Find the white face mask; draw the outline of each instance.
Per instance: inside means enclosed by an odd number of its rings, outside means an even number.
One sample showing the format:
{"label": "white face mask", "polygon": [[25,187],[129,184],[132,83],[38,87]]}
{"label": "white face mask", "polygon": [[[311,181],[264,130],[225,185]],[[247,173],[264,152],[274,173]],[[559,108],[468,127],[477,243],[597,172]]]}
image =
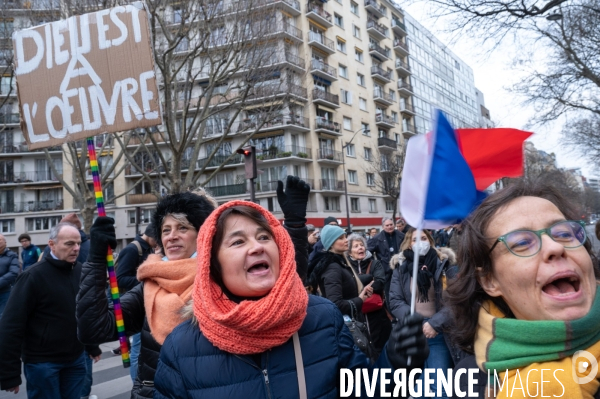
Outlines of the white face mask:
{"label": "white face mask", "polygon": [[[428,240],[424,241],[421,241],[419,245],[419,255],[422,256],[426,255],[430,249],[430,244]],[[416,242],[412,247],[413,251],[415,251],[417,246]]]}

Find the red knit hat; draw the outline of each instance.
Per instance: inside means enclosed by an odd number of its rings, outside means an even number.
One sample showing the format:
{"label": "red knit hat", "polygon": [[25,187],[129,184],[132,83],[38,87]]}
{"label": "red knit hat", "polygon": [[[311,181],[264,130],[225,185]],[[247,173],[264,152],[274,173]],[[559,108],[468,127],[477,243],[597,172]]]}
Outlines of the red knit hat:
{"label": "red knit hat", "polygon": [[59,222],[63,223],[64,222],[72,224],[79,230],[81,230],[82,226],[81,222],[79,218],[76,213],[71,213],[67,215]]}
{"label": "red knit hat", "polygon": [[[198,268],[192,295],[193,299],[194,314],[198,319],[200,328],[204,336],[217,347],[227,352],[237,354],[258,354],[287,342],[295,332],[299,330],[305,318],[308,301],[308,296],[300,278],[296,271],[295,252],[290,236],[281,224],[273,215],[257,204],[245,201],[230,201],[216,209],[206,220],[200,230],[197,240],[197,256]],[[280,275],[271,291],[263,298],[256,300],[243,300],[238,304],[228,299],[223,293],[219,285],[210,278],[210,263],[212,243],[216,232],[216,226],[219,216],[227,209],[236,206],[247,206],[258,210],[267,220],[273,232],[274,239],[279,249]]]}

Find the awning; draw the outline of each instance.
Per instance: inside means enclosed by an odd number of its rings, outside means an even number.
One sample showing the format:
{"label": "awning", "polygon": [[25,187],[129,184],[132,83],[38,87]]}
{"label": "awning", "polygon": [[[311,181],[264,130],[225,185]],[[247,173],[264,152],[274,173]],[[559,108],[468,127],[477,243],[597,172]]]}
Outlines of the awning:
{"label": "awning", "polygon": [[333,109],[325,107],[320,104],[318,104],[317,107],[320,110],[326,111],[327,112],[333,113],[336,111]]}
{"label": "awning", "polygon": [[339,36],[336,36],[336,39],[341,42],[346,43],[346,40],[343,38]]}
{"label": "awning", "polygon": [[60,184],[56,185],[51,185],[31,186],[23,186],[22,188],[25,190],[42,190],[49,189],[62,188],[64,187]]}
{"label": "awning", "polygon": [[314,81],[322,83],[328,86],[331,86],[332,82],[328,80],[322,78],[313,74],[313,77]]}

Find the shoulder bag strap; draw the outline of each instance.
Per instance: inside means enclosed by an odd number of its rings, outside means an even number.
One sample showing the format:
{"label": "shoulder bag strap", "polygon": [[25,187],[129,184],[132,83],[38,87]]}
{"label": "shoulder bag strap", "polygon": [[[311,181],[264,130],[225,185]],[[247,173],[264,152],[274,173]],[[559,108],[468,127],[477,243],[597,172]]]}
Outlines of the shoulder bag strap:
{"label": "shoulder bag strap", "polygon": [[299,337],[297,332],[293,334],[293,340],[294,350],[296,365],[300,399],[307,399],[306,383],[305,378],[304,368]]}
{"label": "shoulder bag strap", "polygon": [[364,286],[358,277],[354,269],[345,254],[344,253],[344,258],[346,262],[346,266],[349,267],[356,281],[357,285],[358,293],[360,294],[364,288]]}

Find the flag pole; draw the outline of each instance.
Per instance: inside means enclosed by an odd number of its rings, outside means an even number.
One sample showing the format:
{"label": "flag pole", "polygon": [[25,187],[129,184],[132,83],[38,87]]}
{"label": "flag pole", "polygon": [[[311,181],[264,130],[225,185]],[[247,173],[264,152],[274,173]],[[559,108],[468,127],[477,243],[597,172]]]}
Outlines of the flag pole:
{"label": "flag pole", "polygon": [[[114,266],[114,260],[111,247],[107,248],[107,265],[109,277],[111,296],[113,304],[116,323],[120,345],[122,362],[125,369],[130,367],[128,339],[125,332],[124,322],[119,297],[119,293]],[[87,137],[87,148],[93,180],[94,189],[97,207],[99,216],[106,216],[103,196],[98,165],[93,137]]]}
{"label": "flag pole", "polygon": [[[415,312],[416,303],[417,283],[419,252],[421,245],[421,234],[423,230],[423,222],[421,221],[418,225],[415,233],[416,241],[415,246],[413,249],[413,269],[411,285],[411,298],[410,313],[412,316]],[[407,361],[407,365],[410,366],[411,364],[412,357],[408,355]]]}

